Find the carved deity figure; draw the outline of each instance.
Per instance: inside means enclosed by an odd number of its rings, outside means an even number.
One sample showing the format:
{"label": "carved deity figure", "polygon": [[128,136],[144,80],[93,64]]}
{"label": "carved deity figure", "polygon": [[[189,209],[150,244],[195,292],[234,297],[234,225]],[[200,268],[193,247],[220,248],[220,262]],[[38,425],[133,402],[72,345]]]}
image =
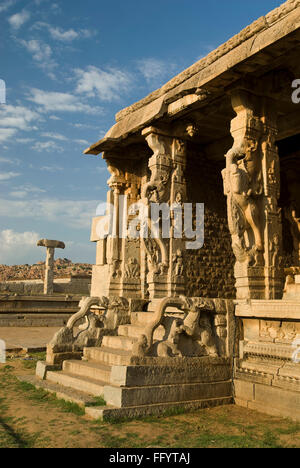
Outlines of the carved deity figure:
{"label": "carved deity figure", "polygon": [[184,258],[183,253],[179,248],[176,253],[177,254],[174,254],[172,259],[174,272],[174,275],[178,277],[178,276],[182,276],[184,273]]}
{"label": "carved deity figure", "polygon": [[111,272],[112,278],[118,278],[120,275],[120,261],[115,259],[112,261],[111,268],[112,269]]}
{"label": "carved deity figure", "polygon": [[271,266],[274,267],[278,266],[280,249],[280,238],[278,234],[275,234],[272,241],[270,241],[269,252],[270,250],[271,256]]}
{"label": "carved deity figure", "polygon": [[293,260],[296,266],[300,265],[300,210],[297,209],[295,203],[292,203],[289,207],[285,209],[285,216],[289,222],[290,226],[290,228],[293,240]]}
{"label": "carved deity figure", "polygon": [[138,262],[136,258],[132,257],[130,259],[129,257],[128,263],[125,267],[125,278],[132,279],[134,279],[139,278],[140,272],[140,267]]}
{"label": "carved deity figure", "polygon": [[238,261],[242,262],[247,261],[252,265],[257,265],[261,264],[264,251],[262,229],[260,215],[260,198],[263,192],[262,178],[259,160],[258,142],[253,142],[247,145],[247,150],[242,147],[231,149],[226,156],[226,168],[222,173],[224,181],[224,190],[228,200],[228,210],[229,226],[232,237],[232,243],[234,252]]}

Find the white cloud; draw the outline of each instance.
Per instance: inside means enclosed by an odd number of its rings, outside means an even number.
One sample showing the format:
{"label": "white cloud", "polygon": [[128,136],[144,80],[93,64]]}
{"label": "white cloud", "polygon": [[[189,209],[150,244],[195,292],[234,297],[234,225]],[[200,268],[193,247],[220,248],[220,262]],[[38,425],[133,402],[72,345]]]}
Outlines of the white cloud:
{"label": "white cloud", "polygon": [[36,129],[36,127],[32,126],[33,122],[39,119],[39,114],[36,112],[22,106],[4,105],[6,106],[0,106],[0,142],[4,142],[11,139],[17,132],[18,130],[27,131]]}
{"label": "white cloud", "polygon": [[53,152],[51,151],[58,152],[63,152],[63,148],[62,148],[59,146],[53,141],[47,141],[45,142],[37,142],[31,147],[34,151],[41,152]]}
{"label": "white cloud", "polygon": [[15,231],[11,229],[8,229],[0,231],[0,264],[19,264],[26,263],[29,255],[37,253],[37,248],[36,246],[37,242],[40,238],[39,234],[35,232],[26,232],[20,233]]}
{"label": "white cloud", "polygon": [[36,222],[38,220],[43,222],[48,221],[61,225],[71,227],[77,229],[89,229],[91,224],[92,217],[95,216],[96,209],[100,202],[96,200],[86,201],[81,201],[65,200],[53,198],[40,198],[18,200],[0,199],[0,216],[3,216],[16,219],[20,218],[27,220],[31,218]]}
{"label": "white cloud", "polygon": [[14,165],[20,165],[21,161],[19,159],[15,158],[9,158],[11,159],[4,157],[0,157],[0,164],[2,163]]}
{"label": "white cloud", "polygon": [[27,144],[32,142],[35,140],[32,138],[16,138],[16,141],[19,143],[23,144]]}
{"label": "white cloud", "polygon": [[37,61],[44,61],[45,59],[49,59],[52,55],[52,51],[51,47],[47,44],[46,44],[41,41],[37,40],[33,39],[35,40],[31,40],[27,41],[23,40],[20,41],[23,46],[32,54],[33,58]]}
{"label": "white cloud", "polygon": [[67,42],[73,41],[73,40],[78,38],[80,36],[79,35],[74,29],[64,30],[58,27],[49,27],[49,31],[52,38],[60,41]]}
{"label": "white cloud", "polygon": [[24,10],[20,12],[11,16],[8,20],[12,28],[13,28],[16,30],[18,29],[29,20],[31,15],[30,14],[28,11]]}
{"label": "white cloud", "polygon": [[0,127],[6,128],[13,128],[21,130],[32,130],[31,123],[36,120],[40,118],[38,113],[27,108],[22,106],[4,105],[6,106],[0,106]]}
{"label": "white cloud", "polygon": [[111,68],[108,71],[102,70],[94,66],[89,66],[86,70],[76,69],[75,74],[78,80],[76,92],[80,94],[82,93],[92,97],[98,97],[102,100],[107,101],[112,101],[120,98],[121,95],[128,92],[132,84],[133,80],[132,76],[128,73],[117,69]]}
{"label": "white cloud", "polygon": [[69,124],[75,128],[82,129],[97,129],[97,126],[88,124],[74,123],[70,122],[72,123]]}
{"label": "white cloud", "polygon": [[137,62],[137,68],[149,83],[154,80],[159,80],[164,78],[167,76],[172,74],[175,68],[176,68],[174,64],[171,64],[155,58],[145,58]]}
{"label": "white cloud", "polygon": [[23,198],[27,196],[29,194],[37,194],[46,193],[46,191],[30,184],[25,184],[27,185],[19,186],[14,190],[10,192],[10,196],[14,197],[15,198]]}
{"label": "white cloud", "polygon": [[75,139],[74,142],[80,145],[87,145],[90,143],[86,140],[82,139]]}
{"label": "white cloud", "polygon": [[27,41],[22,39],[17,41],[31,54],[33,59],[39,67],[43,69],[48,75],[52,79],[56,79],[55,75],[54,75],[53,71],[58,65],[53,58],[53,52],[50,46],[42,41],[34,39]]}
{"label": "white cloud", "polygon": [[56,165],[52,165],[54,166],[44,166],[39,169],[42,171],[48,172],[52,173],[62,171],[65,169],[63,167]]}
{"label": "white cloud", "polygon": [[41,111],[46,112],[81,112],[89,114],[97,114],[102,112],[101,108],[94,106],[93,107],[80,101],[80,98],[74,95],[68,93],[54,92],[49,92],[34,88],[30,90],[30,95],[26,98],[33,102],[40,107]]}
{"label": "white cloud", "polygon": [[34,232],[27,232],[19,233],[9,229],[0,232],[0,237],[3,242],[7,245],[14,245],[18,244],[27,245],[34,245],[39,239],[38,234]]}
{"label": "white cloud", "polygon": [[16,0],[6,0],[5,2],[4,0],[0,6],[0,13],[7,11],[7,10],[13,6],[16,2]]}
{"label": "white cloud", "polygon": [[57,133],[49,132],[46,132],[41,134],[41,136],[48,138],[50,138],[61,141],[65,141],[69,140],[63,135]]}
{"label": "white cloud", "polygon": [[[0,264],[14,265],[31,264],[45,259],[45,251],[42,249],[37,247],[37,241],[46,234],[41,234],[33,231],[17,232],[12,229],[6,229],[1,231],[0,232]],[[85,262],[90,263],[94,261],[95,251],[94,245],[87,240],[86,242],[78,242],[65,240],[66,249],[64,251],[64,255],[76,262]]]}
{"label": "white cloud", "polygon": [[13,172],[0,172],[0,179],[1,181],[10,180],[12,178],[14,178],[20,176],[21,174]]}
{"label": "white cloud", "polygon": [[18,130],[14,129],[0,128],[0,143],[4,142],[10,139],[17,131]]}
{"label": "white cloud", "polygon": [[87,39],[96,36],[97,32],[86,29],[82,29],[76,30],[72,29],[66,29],[43,22],[37,22],[33,27],[33,29],[43,30],[47,29],[52,39],[62,42],[69,43],[75,40],[82,39]]}

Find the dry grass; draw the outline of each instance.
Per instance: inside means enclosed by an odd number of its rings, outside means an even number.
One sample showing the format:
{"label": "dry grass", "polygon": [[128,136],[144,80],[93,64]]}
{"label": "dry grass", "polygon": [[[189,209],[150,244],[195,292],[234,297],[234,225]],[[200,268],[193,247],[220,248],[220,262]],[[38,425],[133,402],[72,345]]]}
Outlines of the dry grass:
{"label": "dry grass", "polygon": [[150,417],[140,420],[111,423],[95,421],[86,418],[81,407],[57,399],[53,396],[17,380],[16,375],[34,373],[34,362],[37,357],[32,361],[25,361],[20,358],[14,358],[5,365],[0,363],[0,448],[7,447],[26,448],[30,447],[41,448],[73,448],[77,447],[88,448],[94,447],[119,448],[143,448],[147,447],[164,448],[216,447],[251,448],[300,447],[300,425],[288,420],[271,417],[234,406],[230,406],[201,410],[192,413],[161,417]]}

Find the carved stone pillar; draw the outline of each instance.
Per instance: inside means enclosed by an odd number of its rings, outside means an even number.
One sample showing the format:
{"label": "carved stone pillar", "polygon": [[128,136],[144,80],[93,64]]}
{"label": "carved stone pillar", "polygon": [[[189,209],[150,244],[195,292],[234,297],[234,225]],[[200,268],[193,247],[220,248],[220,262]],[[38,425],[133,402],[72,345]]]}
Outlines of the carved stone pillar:
{"label": "carved stone pillar", "polygon": [[122,272],[121,267],[122,263],[121,248],[122,246],[120,236],[120,226],[124,216],[123,211],[124,206],[120,206],[123,200],[124,202],[124,192],[126,183],[123,171],[119,169],[113,159],[106,158],[109,172],[113,175],[111,177],[108,181],[108,184],[111,189],[113,197],[113,221],[112,236],[109,236],[109,241],[108,245],[109,253],[108,257],[109,267],[109,278],[110,282],[109,291],[110,295],[119,295],[121,291],[121,282]]}
{"label": "carved stone pillar", "polygon": [[[165,203],[170,204],[171,184],[173,168],[172,151],[172,145],[173,139],[162,131],[152,127],[143,130],[143,134],[149,146],[153,152],[152,156],[149,160],[148,166],[151,172],[150,182],[145,183],[142,187],[142,201],[152,209],[151,204],[161,204]],[[145,251],[146,267],[148,271],[147,278],[149,298],[155,298],[166,297],[168,294],[168,277],[170,253],[170,238],[163,238],[160,225],[159,233],[157,238],[153,238],[151,221],[149,217],[148,226],[148,231],[149,235],[147,239],[141,239],[142,245]],[[159,222],[163,221],[160,215]]]}
{"label": "carved stone pillar", "polygon": [[269,299],[274,298],[280,298],[282,294],[282,277],[279,266],[280,255],[282,246],[281,221],[277,204],[280,188],[279,166],[278,153],[275,143],[276,129],[276,111],[273,107],[271,102],[254,96],[247,91],[243,89],[232,91],[231,96],[233,107],[237,115],[231,122],[231,133],[234,140],[233,146],[226,156],[226,168],[223,172],[224,187],[227,198],[229,228],[232,236],[232,247],[236,258],[235,271],[237,294],[237,298]]}
{"label": "carved stone pillar", "polygon": [[47,249],[45,269],[44,286],[44,295],[52,295],[54,290],[54,254],[56,248],[65,249],[65,244],[61,241],[45,239],[42,239],[37,242],[37,246],[44,247]]}
{"label": "carved stone pillar", "polygon": [[130,178],[127,181],[127,188],[125,192],[122,209],[123,213],[123,225],[126,235],[121,240],[122,245],[121,249],[122,267],[122,288],[121,293],[123,297],[134,298],[142,298],[141,277],[141,242],[139,237],[135,238],[130,235],[129,228],[130,223],[135,219],[135,215],[130,214],[130,206],[138,201],[138,196],[140,184],[135,175],[124,174]]}
{"label": "carved stone pillar", "polygon": [[55,249],[53,248],[47,248],[46,261],[45,271],[44,290],[44,294],[49,295],[53,294],[54,272],[54,255]]}
{"label": "carved stone pillar", "polygon": [[265,98],[262,103],[262,119],[264,135],[262,143],[262,170],[264,186],[264,213],[265,217],[264,230],[264,247],[265,269],[265,299],[281,299],[283,292],[283,269],[281,265],[282,245],[282,226],[281,211],[278,207],[277,203],[280,196],[280,164],[279,160],[278,149],[275,142],[277,133],[277,110],[273,103],[270,99]]}
{"label": "carved stone pillar", "polygon": [[[179,296],[185,294],[185,243],[183,237],[183,205],[186,201],[187,196],[186,191],[186,180],[185,176],[186,166],[186,145],[185,141],[174,138],[172,145],[172,155],[174,170],[172,177],[171,184],[170,203],[173,208],[171,211],[171,219],[172,223],[171,227],[170,246],[169,264],[168,287],[168,296]],[[178,237],[181,231],[181,236],[179,239]]]}

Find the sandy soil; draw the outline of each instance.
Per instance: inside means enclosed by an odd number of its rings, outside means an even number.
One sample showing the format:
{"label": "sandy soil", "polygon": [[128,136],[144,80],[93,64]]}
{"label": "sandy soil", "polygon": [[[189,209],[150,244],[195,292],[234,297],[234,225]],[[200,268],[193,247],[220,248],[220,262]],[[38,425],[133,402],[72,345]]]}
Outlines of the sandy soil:
{"label": "sandy soil", "polygon": [[159,448],[224,447],[300,447],[300,425],[284,419],[269,417],[259,413],[234,406],[229,406],[197,411],[192,413],[158,418],[154,417],[118,423],[108,423],[92,420],[85,416],[79,407],[57,400],[53,395],[45,394],[19,382],[16,376],[34,373],[34,368],[39,355],[31,355],[30,359],[18,356],[8,360],[6,364],[0,364],[0,447],[71,448],[81,447],[86,448],[98,447],[115,448],[139,448],[152,447]]}

